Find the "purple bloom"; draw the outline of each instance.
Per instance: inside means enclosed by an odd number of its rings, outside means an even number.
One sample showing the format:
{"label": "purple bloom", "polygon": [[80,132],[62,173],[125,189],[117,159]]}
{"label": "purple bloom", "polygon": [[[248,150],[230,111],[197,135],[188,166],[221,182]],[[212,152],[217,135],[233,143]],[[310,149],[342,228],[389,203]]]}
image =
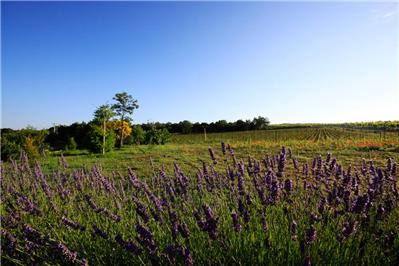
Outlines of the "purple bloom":
{"label": "purple bloom", "polygon": [[285,181],[284,188],[287,194],[290,194],[293,188],[292,180],[290,179],[286,179]]}
{"label": "purple bloom", "polygon": [[306,232],[306,244],[309,245],[313,242],[315,241],[317,234],[316,230],[312,224],[311,226]]}
{"label": "purple bloom", "polygon": [[233,225],[236,232],[240,232],[242,228],[242,227],[239,221],[239,218],[236,212],[233,211],[231,214],[231,216],[233,221]]}
{"label": "purple bloom", "polygon": [[62,223],[76,230],[79,230],[84,231],[85,229],[85,227],[78,222],[75,222],[63,216],[61,219]]}
{"label": "purple bloom", "polygon": [[282,149],[279,156],[278,161],[278,169],[277,176],[279,177],[283,177],[284,175],[284,171],[286,163],[286,160],[285,147],[282,147]]}
{"label": "purple bloom", "polygon": [[226,155],[226,147],[224,142],[221,142],[221,147],[223,155]]}
{"label": "purple bloom", "polygon": [[56,242],[52,244],[53,249],[55,253],[55,255],[61,258],[65,261],[70,263],[74,263],[76,260],[77,256],[77,252],[72,252],[62,243],[58,241],[56,241]]}
{"label": "purple bloom", "polygon": [[304,262],[304,266],[311,266],[311,260],[309,255],[308,254],[305,258]]}
{"label": "purple bloom", "polygon": [[290,227],[291,235],[293,240],[296,240],[297,238],[297,224],[295,220],[292,220]]}
{"label": "purple bloom", "polygon": [[214,164],[217,164],[217,162],[214,152],[211,147],[208,147],[208,148],[210,155],[211,158]]}
{"label": "purple bloom", "polygon": [[139,240],[141,243],[143,247],[147,248],[147,250],[151,253],[149,254],[154,254],[156,250],[157,246],[155,240],[155,239],[150,231],[144,227],[138,222],[136,224],[136,230],[139,234]]}
{"label": "purple bloom", "polygon": [[345,221],[342,231],[342,235],[345,237],[343,238],[347,238],[351,235],[356,231],[356,228],[357,222],[350,220],[346,222]]}
{"label": "purple bloom", "polygon": [[93,233],[92,231],[93,236],[96,235],[97,235],[105,239],[108,239],[108,237],[107,233],[100,229],[95,225],[94,224],[92,225],[93,229]]}
{"label": "purple bloom", "polygon": [[182,223],[178,225],[178,230],[182,236],[184,238],[188,238],[190,235],[190,231],[188,227],[185,223]]}
{"label": "purple bloom", "polygon": [[14,253],[17,246],[17,241],[16,239],[11,233],[4,229],[1,229],[1,238],[2,250],[3,248],[3,244],[5,247],[5,252],[10,256],[12,256]]}
{"label": "purple bloom", "polygon": [[215,217],[212,210],[209,206],[205,205],[203,205],[203,209],[206,217],[205,231],[207,231],[211,239],[216,239],[216,234],[218,218]]}

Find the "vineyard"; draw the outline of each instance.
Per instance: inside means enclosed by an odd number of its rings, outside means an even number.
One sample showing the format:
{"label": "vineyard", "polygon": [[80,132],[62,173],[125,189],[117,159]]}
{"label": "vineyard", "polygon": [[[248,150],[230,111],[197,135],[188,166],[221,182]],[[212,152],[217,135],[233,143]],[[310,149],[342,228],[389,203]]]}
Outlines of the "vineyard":
{"label": "vineyard", "polygon": [[397,169],[398,153],[391,149],[358,150],[360,143],[372,143],[395,148],[399,144],[397,134],[381,136],[377,133],[328,128],[306,128],[249,132],[217,133],[205,135],[174,135],[172,144],[162,146],[129,147],[102,157],[88,154],[53,154],[34,160],[22,152],[19,160],[1,163],[1,225],[2,265],[259,265],[312,265],[338,264],[343,265],[396,265],[399,261],[399,218]]}
{"label": "vineyard", "polygon": [[367,131],[339,128],[319,127],[317,128],[299,128],[272,130],[252,131],[221,133],[214,133],[206,135],[206,140],[204,134],[180,135],[174,135],[171,142],[178,143],[219,143],[223,140],[233,142],[239,142],[244,140],[261,141],[272,141],[274,142],[292,140],[300,140],[298,141],[306,140],[315,142],[326,141],[349,140],[362,140],[366,139],[371,140],[398,140],[399,136],[398,132],[387,132]]}

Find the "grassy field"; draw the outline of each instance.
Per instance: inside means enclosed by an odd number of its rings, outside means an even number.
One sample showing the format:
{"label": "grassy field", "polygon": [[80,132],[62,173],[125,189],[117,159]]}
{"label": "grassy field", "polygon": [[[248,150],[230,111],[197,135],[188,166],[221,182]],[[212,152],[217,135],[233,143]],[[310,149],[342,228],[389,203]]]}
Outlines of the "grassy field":
{"label": "grassy field", "polygon": [[[63,161],[58,151],[38,159],[36,165],[24,157],[13,165],[7,162],[2,164],[2,264],[7,265],[86,265],[146,265],[150,264],[183,265],[251,265],[255,264],[276,265],[294,265],[311,263],[315,265],[393,265],[399,261],[399,216],[396,169],[399,156],[399,138],[397,133],[384,134],[335,128],[290,129],[208,134],[205,140],[204,135],[173,135],[170,144],[159,146],[128,146],[105,155],[90,154],[84,151],[63,152]],[[222,152],[221,142],[231,145],[233,153],[228,149]],[[210,158],[209,146],[213,149],[215,159]]]}

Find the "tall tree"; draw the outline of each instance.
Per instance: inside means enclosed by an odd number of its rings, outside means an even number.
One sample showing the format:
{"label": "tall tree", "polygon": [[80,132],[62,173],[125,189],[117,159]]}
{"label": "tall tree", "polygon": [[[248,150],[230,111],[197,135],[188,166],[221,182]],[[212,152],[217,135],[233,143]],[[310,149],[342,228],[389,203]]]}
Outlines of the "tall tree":
{"label": "tall tree", "polygon": [[112,105],[112,110],[114,110],[118,116],[120,116],[121,125],[120,134],[120,142],[119,147],[123,147],[123,122],[124,120],[129,118],[130,115],[132,115],[134,110],[138,108],[139,108],[138,101],[134,99],[133,98],[132,96],[127,94],[126,92],[121,92],[123,93],[117,93],[113,98],[116,102],[116,103]]}
{"label": "tall tree", "polygon": [[115,116],[115,114],[109,105],[105,104],[107,105],[102,105],[96,109],[96,110],[94,113],[94,120],[102,124],[103,128],[103,137],[102,154],[105,154],[105,150],[106,132],[106,124],[111,118]]}

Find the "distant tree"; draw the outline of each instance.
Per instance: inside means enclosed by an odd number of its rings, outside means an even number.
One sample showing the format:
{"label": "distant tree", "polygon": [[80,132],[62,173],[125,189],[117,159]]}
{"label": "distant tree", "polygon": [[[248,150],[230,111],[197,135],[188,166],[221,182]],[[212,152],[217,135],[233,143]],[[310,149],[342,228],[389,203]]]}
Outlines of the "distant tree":
{"label": "distant tree", "polygon": [[105,151],[110,151],[114,148],[115,144],[115,134],[113,130],[109,130],[106,136],[105,145],[103,142],[103,129],[95,124],[91,124],[90,127],[90,131],[89,129],[88,136],[89,140],[87,148],[88,149],[92,152],[99,153],[103,151],[105,148]]}
{"label": "distant tree", "polygon": [[[123,122],[126,118],[128,119],[130,115],[132,115],[134,110],[138,108],[139,108],[138,101],[134,99],[133,98],[132,96],[127,94],[126,92],[121,92],[123,93],[117,93],[113,98],[116,102],[116,103],[112,105],[112,111],[113,109],[120,118],[121,124],[122,127]],[[123,128],[121,127],[120,132],[120,142],[119,147],[123,147]]]}
{"label": "distant tree", "polygon": [[115,114],[109,105],[101,105],[94,113],[94,121],[95,121],[102,124],[103,130],[102,138],[103,142],[102,146],[102,154],[105,154],[106,131],[106,125],[109,120],[113,117],[115,116]]}
{"label": "distant tree", "polygon": [[240,119],[235,122],[235,126],[237,131],[242,131],[249,130],[249,125],[244,121]]}
{"label": "distant tree", "polygon": [[265,117],[258,116],[257,118],[254,118],[252,122],[256,130],[265,129],[270,123],[269,119]]}
{"label": "distant tree", "polygon": [[185,120],[179,123],[181,129],[181,133],[186,134],[187,134],[191,133],[192,129],[193,126],[191,122],[187,120]]}
{"label": "distant tree", "polygon": [[[121,121],[117,120],[112,120],[107,123],[107,128],[114,131],[116,133],[118,133],[121,129],[122,127],[123,135],[123,143],[125,143],[126,139],[131,135],[132,131],[132,127],[131,127],[129,122],[125,121],[123,121],[123,125],[121,127]],[[120,133],[118,137],[117,135],[117,142],[120,143]]]}
{"label": "distant tree", "polygon": [[130,143],[139,145],[144,143],[145,141],[145,132],[141,126],[139,125],[137,125],[133,127],[132,132],[130,139]]}

